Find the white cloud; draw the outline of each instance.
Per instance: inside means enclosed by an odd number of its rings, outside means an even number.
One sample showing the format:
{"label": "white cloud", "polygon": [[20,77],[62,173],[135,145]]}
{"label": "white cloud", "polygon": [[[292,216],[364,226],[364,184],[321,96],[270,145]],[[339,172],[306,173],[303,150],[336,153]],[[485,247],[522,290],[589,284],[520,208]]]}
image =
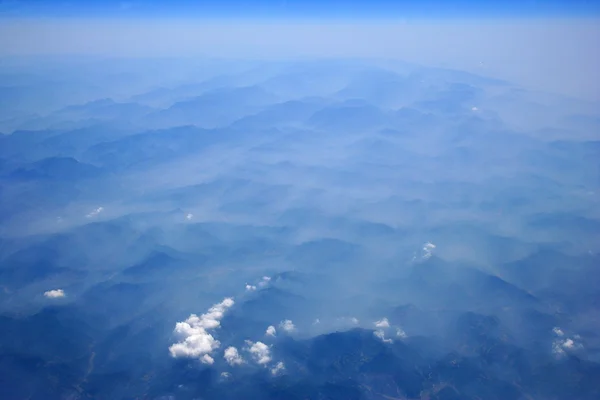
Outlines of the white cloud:
{"label": "white cloud", "polygon": [[45,297],[50,298],[60,298],[65,297],[65,293],[64,293],[63,289],[53,289],[55,290],[50,290],[45,292],[44,295]]}
{"label": "white cloud", "polygon": [[287,332],[291,332],[295,330],[296,328],[292,321],[290,320],[283,320],[279,325],[279,327],[283,330]]}
{"label": "white cloud", "polygon": [[261,281],[258,284],[258,286],[262,288],[263,287],[267,286],[268,284],[271,280],[271,278],[267,276],[263,276]]}
{"label": "white cloud", "polygon": [[283,362],[278,362],[275,367],[274,366],[271,370],[272,375],[276,375],[281,372],[285,370],[285,366]]}
{"label": "white cloud", "polygon": [[185,218],[188,220],[191,220],[193,218],[193,214],[189,213],[188,213]]}
{"label": "white cloud", "polygon": [[567,337],[563,330],[557,327],[553,328],[553,332],[557,337],[552,344],[552,349],[553,353],[559,356],[565,355],[566,351],[572,351],[582,349],[583,345],[579,341],[581,337],[576,334],[571,338]]}
{"label": "white cloud", "polygon": [[220,347],[220,342],[213,337],[208,331],[218,328],[225,311],[233,305],[234,301],[230,298],[226,298],[222,302],[215,305],[210,308],[207,313],[203,314],[199,317],[194,314],[190,315],[185,321],[176,323],[175,331],[183,340],[170,346],[169,350],[172,357],[182,357],[199,358],[203,363],[211,364],[215,361],[210,355],[214,350]]}
{"label": "white cloud", "polygon": [[407,338],[407,336],[406,332],[402,329],[398,327],[397,329],[396,327],[396,336],[397,336],[403,339]]}
{"label": "white cloud", "polygon": [[91,218],[96,216],[101,213],[104,209],[103,207],[98,207],[86,215],[86,218]]}
{"label": "white cloud", "polygon": [[380,320],[375,322],[375,326],[378,328],[389,328],[390,326],[388,319],[384,317],[384,318]]}
{"label": "white cloud", "polygon": [[258,288],[256,286],[247,284],[245,286],[246,291],[254,291]]}
{"label": "white cloud", "polygon": [[470,109],[474,112],[477,112],[479,110],[478,107],[474,106]]}
{"label": "white cloud", "polygon": [[270,347],[263,343],[259,342],[254,343],[250,341],[245,342],[250,346],[247,350],[252,356],[256,363],[261,364],[261,365],[268,364],[271,360]]}
{"label": "white cloud", "polygon": [[554,326],[553,331],[556,335],[560,337],[564,336],[564,332],[558,327],[555,327]]}
{"label": "white cloud", "polygon": [[276,329],[275,327],[271,325],[266,330],[265,334],[268,336],[276,336]]}
{"label": "white cloud", "polygon": [[359,320],[357,318],[353,317],[352,316],[351,321],[352,323],[356,325],[360,324],[359,323]]}
{"label": "white cloud", "polygon": [[320,320],[318,317],[313,323],[313,325],[317,325],[320,324]]}
{"label": "white cloud", "polygon": [[202,363],[203,363],[211,365],[214,363],[214,358],[207,354],[204,354],[200,359]]}
{"label": "white cloud", "polygon": [[391,343],[393,342],[392,339],[387,339],[385,338],[385,334],[383,330],[376,330],[375,332],[374,330],[374,335],[385,343]]}
{"label": "white cloud", "polygon": [[220,375],[222,379],[226,380],[231,378],[232,376],[232,374],[228,372],[222,372]]}
{"label": "white cloud", "polygon": [[232,346],[226,349],[224,353],[224,358],[231,366],[240,365],[244,363],[243,359],[236,348]]}

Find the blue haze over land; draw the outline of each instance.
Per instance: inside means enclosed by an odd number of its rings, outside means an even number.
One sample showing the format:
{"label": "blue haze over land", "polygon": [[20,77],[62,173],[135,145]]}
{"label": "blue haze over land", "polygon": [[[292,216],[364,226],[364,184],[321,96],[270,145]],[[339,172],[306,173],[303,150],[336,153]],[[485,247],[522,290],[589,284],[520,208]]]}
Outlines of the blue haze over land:
{"label": "blue haze over land", "polygon": [[41,1],[0,2],[0,399],[102,399],[388,399],[600,399],[600,112],[597,2],[546,2],[538,7],[511,2],[231,2],[87,2],[85,6]]}

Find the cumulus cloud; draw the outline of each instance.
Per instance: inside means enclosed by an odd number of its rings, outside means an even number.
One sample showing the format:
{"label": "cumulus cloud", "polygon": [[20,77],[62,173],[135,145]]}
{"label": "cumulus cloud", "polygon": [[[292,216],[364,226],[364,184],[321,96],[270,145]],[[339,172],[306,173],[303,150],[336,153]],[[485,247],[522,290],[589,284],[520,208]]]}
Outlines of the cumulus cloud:
{"label": "cumulus cloud", "polygon": [[376,330],[375,332],[374,330],[374,335],[382,341],[382,342],[387,343],[391,343],[393,342],[392,339],[387,339],[385,338],[385,334],[383,330]]}
{"label": "cumulus cloud", "polygon": [[416,257],[418,256],[416,254],[413,258],[413,261],[424,261],[430,258],[433,254],[433,252],[436,247],[436,245],[430,242],[426,242],[422,247],[420,257]]}
{"label": "cumulus cloud", "polygon": [[402,338],[402,339],[407,338],[407,335],[403,329],[398,327],[397,329],[396,327],[396,336]]}
{"label": "cumulus cloud", "polygon": [[176,323],[175,332],[181,339],[181,341],[170,346],[169,350],[172,357],[184,357],[197,358],[204,363],[208,364],[212,364],[215,360],[209,355],[215,350],[220,347],[220,342],[211,335],[208,331],[218,328],[221,320],[226,310],[233,306],[234,302],[232,298],[226,298],[220,303],[216,304],[209,309],[208,312],[199,316],[192,314],[184,321]]}
{"label": "cumulus cloud", "polygon": [[248,284],[246,284],[245,287],[246,291],[254,291],[258,288],[256,286]]}
{"label": "cumulus cloud", "polygon": [[270,347],[263,343],[259,342],[254,343],[250,341],[245,341],[249,346],[247,350],[251,355],[255,362],[262,365],[268,364],[271,360]]}
{"label": "cumulus cloud", "polygon": [[96,216],[101,213],[104,209],[103,207],[98,207],[86,215],[86,218],[91,218]]}
{"label": "cumulus cloud", "polygon": [[244,363],[243,359],[236,348],[232,346],[226,349],[224,353],[224,358],[231,366],[240,365]]}
{"label": "cumulus cloud", "polygon": [[295,330],[296,328],[292,321],[290,320],[285,320],[280,322],[279,327],[283,330],[287,332],[291,332]]}
{"label": "cumulus cloud", "polygon": [[45,297],[50,298],[60,298],[65,297],[65,291],[64,293],[63,289],[53,289],[55,290],[50,290],[45,292],[44,295]]}
{"label": "cumulus cloud", "polygon": [[375,327],[380,328],[389,328],[390,326],[388,319],[384,317],[384,318],[380,320],[375,322]]}
{"label": "cumulus cloud", "polygon": [[270,336],[276,336],[276,329],[275,327],[271,325],[266,330],[265,335]]}
{"label": "cumulus cloud", "polygon": [[193,214],[189,213],[188,213],[185,218],[187,219],[185,220],[192,220],[193,216]]}
{"label": "cumulus cloud", "polygon": [[279,362],[272,368],[271,369],[271,373],[272,375],[276,375],[280,373],[285,370],[285,366],[283,362]]}

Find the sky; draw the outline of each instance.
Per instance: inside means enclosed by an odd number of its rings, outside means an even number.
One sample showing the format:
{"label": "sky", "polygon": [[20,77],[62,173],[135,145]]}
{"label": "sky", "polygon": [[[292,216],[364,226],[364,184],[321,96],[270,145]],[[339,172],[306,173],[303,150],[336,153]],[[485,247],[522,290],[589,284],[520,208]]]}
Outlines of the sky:
{"label": "sky", "polygon": [[252,0],[202,1],[81,1],[0,1],[0,55],[62,54],[139,57],[174,56],[211,56],[243,58],[356,57],[389,58],[466,70],[513,81],[532,88],[595,100],[600,100],[600,1],[476,1],[456,0],[394,1],[388,0],[358,1],[338,0],[332,1]]}

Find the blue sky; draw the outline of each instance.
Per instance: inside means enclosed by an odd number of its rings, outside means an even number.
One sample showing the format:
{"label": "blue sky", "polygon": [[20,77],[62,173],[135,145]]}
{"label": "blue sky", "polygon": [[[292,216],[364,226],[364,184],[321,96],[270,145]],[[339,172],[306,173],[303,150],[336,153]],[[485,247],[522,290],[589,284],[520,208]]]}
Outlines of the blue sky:
{"label": "blue sky", "polygon": [[27,17],[36,16],[71,17],[134,17],[197,17],[204,18],[225,17],[268,18],[272,17],[301,18],[393,18],[470,17],[522,17],[575,16],[584,17],[600,15],[600,0],[546,0],[542,1],[528,0],[483,1],[463,0],[328,0],[176,0],[169,1],[161,0],[90,0],[74,2],[31,0],[0,0],[0,12],[5,16]]}

